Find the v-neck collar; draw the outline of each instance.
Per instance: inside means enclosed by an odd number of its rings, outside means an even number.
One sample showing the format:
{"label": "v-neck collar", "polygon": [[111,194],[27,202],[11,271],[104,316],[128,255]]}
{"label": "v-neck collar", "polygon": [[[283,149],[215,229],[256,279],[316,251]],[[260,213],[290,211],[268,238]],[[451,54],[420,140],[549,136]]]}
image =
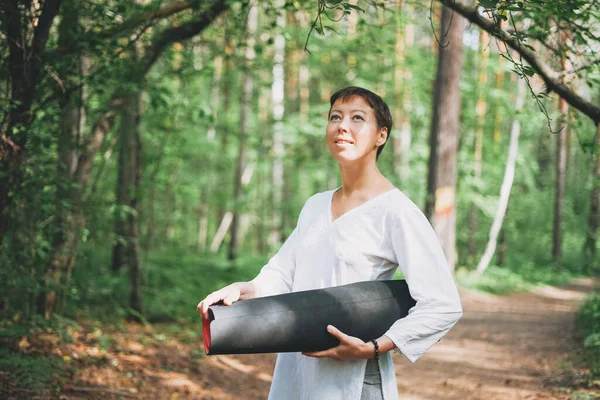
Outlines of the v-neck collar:
{"label": "v-neck collar", "polygon": [[345,216],[353,212],[358,209],[363,208],[363,207],[388,194],[399,189],[395,188],[386,191],[381,193],[350,209],[339,216],[334,220],[333,219],[332,209],[333,203],[333,197],[335,193],[341,189],[341,186],[336,189],[330,191],[330,195],[328,201],[328,217],[327,219],[329,224],[335,224],[341,219]]}

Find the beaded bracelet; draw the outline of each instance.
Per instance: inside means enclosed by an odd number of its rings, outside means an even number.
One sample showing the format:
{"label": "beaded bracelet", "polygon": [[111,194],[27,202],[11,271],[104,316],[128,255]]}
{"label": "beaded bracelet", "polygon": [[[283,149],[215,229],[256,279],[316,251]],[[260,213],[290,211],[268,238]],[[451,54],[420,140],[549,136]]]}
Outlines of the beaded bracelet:
{"label": "beaded bracelet", "polygon": [[379,347],[378,343],[376,339],[372,339],[371,342],[373,343],[375,351],[375,360],[379,360],[380,353],[379,348]]}

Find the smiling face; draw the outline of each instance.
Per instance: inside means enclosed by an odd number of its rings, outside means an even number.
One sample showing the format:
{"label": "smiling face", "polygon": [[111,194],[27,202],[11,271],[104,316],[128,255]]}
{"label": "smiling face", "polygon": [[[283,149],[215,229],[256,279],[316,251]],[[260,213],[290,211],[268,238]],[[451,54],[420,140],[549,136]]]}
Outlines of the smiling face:
{"label": "smiling face", "polygon": [[374,111],[362,97],[357,95],[343,101],[340,97],[332,106],[329,115],[329,119],[326,131],[326,137],[330,152],[339,163],[346,163],[357,160],[375,160],[378,147],[385,143],[387,136],[387,128],[379,128]]}

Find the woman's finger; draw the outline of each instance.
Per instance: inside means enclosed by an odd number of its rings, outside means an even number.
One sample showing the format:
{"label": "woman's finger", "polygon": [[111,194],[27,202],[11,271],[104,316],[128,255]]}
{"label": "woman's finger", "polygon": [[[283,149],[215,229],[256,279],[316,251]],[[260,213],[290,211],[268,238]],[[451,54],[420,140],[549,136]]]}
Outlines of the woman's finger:
{"label": "woman's finger", "polygon": [[330,357],[334,358],[335,353],[334,349],[329,349],[327,350],[315,352],[303,352],[302,354],[309,357],[319,358]]}
{"label": "woman's finger", "polygon": [[223,303],[226,305],[230,305],[238,300],[238,298],[236,298],[235,293],[234,293],[230,291],[225,297],[224,296]]}
{"label": "woman's finger", "polygon": [[201,312],[204,319],[208,318],[208,308],[213,304],[220,300],[219,296],[214,293],[212,293],[206,297],[202,302],[202,310]]}
{"label": "woman's finger", "polygon": [[337,338],[342,342],[346,342],[348,338],[348,335],[347,335],[332,325],[328,325],[327,327],[327,331],[333,336]]}

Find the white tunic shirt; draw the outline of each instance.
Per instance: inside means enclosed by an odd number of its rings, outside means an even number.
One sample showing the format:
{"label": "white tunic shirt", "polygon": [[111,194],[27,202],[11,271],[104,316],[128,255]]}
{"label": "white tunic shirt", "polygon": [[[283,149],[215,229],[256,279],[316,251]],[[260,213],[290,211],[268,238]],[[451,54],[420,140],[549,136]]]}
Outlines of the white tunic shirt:
{"label": "white tunic shirt", "polygon": [[[414,362],[442,337],[461,318],[462,310],[457,289],[438,240],[430,224],[419,208],[398,189],[393,189],[369,200],[332,221],[331,206],[334,190],[319,193],[308,199],[301,212],[295,229],[280,249],[263,268],[254,280],[261,296],[329,287],[369,280],[390,280],[399,266],[408,284],[411,295],[416,301],[408,316],[395,322],[385,334],[410,361]],[[269,400],[360,400],[366,364],[366,360],[338,361],[327,358],[311,358],[298,353],[282,353],[278,355],[269,396]],[[381,355],[379,363],[385,400],[398,400],[395,374],[390,352]]]}

